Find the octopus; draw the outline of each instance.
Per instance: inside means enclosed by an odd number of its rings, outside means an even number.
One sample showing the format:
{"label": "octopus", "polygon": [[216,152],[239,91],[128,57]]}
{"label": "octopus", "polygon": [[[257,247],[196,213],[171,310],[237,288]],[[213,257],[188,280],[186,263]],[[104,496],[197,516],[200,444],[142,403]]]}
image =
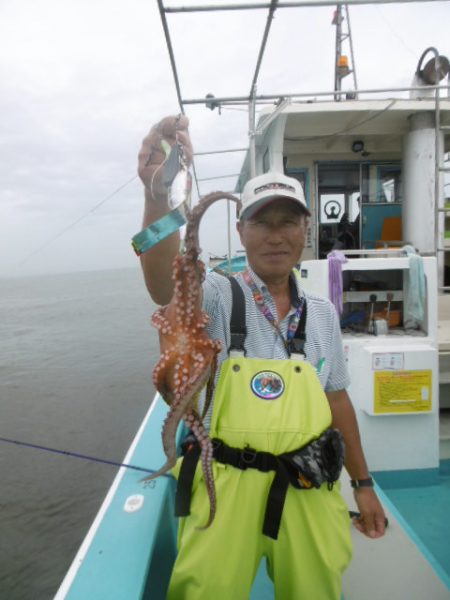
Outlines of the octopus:
{"label": "octopus", "polygon": [[[206,196],[191,211],[186,207],[187,219],[184,252],[176,257],[173,264],[174,293],[169,304],[158,309],[152,316],[152,323],[159,331],[161,356],[153,371],[153,381],[156,388],[170,408],[163,425],[162,436],[163,449],[166,456],[166,463],[155,473],[143,480],[153,479],[167,472],[175,465],[177,458],[176,433],[178,426],[182,420],[193,433],[200,446],[200,459],[204,480],[209,498],[210,510],[207,522],[201,529],[205,529],[211,525],[216,512],[216,495],[212,468],[213,446],[208,434],[202,422],[211,403],[217,366],[217,357],[222,348],[220,341],[210,339],[205,329],[210,319],[202,309],[202,283],[205,277],[205,266],[199,257],[201,250],[199,246],[199,227],[201,219],[207,208],[220,199],[228,199],[239,204],[239,200],[230,193],[214,192]],[[202,414],[200,414],[198,404],[200,393],[206,385],[206,395]]]}

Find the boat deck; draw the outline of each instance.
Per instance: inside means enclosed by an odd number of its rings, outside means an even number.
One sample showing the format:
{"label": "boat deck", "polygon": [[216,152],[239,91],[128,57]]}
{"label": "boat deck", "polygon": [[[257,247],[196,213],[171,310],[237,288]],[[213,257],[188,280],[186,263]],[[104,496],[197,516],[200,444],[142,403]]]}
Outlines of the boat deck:
{"label": "boat deck", "polygon": [[[417,538],[430,553],[436,562],[436,567],[445,572],[450,583],[450,520],[448,516],[450,493],[450,459],[441,461],[437,482],[431,485],[424,485],[420,478],[420,474],[417,474],[408,487],[398,487],[398,481],[392,473],[386,473],[378,477],[378,482],[382,484],[384,492],[401,514]],[[450,430],[450,418],[446,423]]]}
{"label": "boat deck", "polygon": [[[354,559],[344,576],[342,600],[384,600],[390,598],[421,600],[428,598],[435,600],[444,600],[450,597],[450,556],[449,552],[450,522],[447,517],[450,497],[450,460],[442,461],[440,472],[434,485],[424,485],[420,478],[420,472],[416,472],[409,487],[393,487],[404,480],[397,473],[378,475],[378,482],[382,479],[383,487],[377,486],[377,492],[383,504],[390,523],[386,535],[380,540],[369,540],[353,529]],[[273,586],[265,573],[264,563],[262,563],[253,590],[251,600],[274,600]],[[350,507],[353,505],[352,492],[345,476],[342,480],[343,493]]]}
{"label": "boat deck", "polygon": [[[142,598],[163,599],[172,564],[176,554],[175,536],[176,526],[173,516],[174,483],[172,478],[162,478],[145,487],[141,481],[142,473],[121,468],[111,489],[100,511],[54,600],[83,600],[87,597],[94,597],[98,600],[120,600],[124,598]],[[375,475],[380,485],[377,490],[390,522],[387,534],[380,540],[370,540],[353,529],[354,558],[344,577],[344,600],[382,600],[389,598],[448,600],[450,587],[450,563],[448,548],[450,529],[447,510],[450,503],[450,460],[442,463],[441,471],[431,483],[417,470],[417,480],[405,486],[405,481],[399,473],[391,474],[391,481],[382,474]],[[152,468],[162,464],[163,458],[160,440],[160,429],[168,409],[158,397],[152,408],[152,418],[148,415],[125,459],[128,464],[145,465],[152,456]],[[252,600],[270,600],[274,599],[273,588],[262,563],[252,594]],[[343,493],[351,511],[356,509],[347,474],[341,478]],[[403,487],[393,489],[392,482]],[[367,582],[375,582],[369,588]]]}
{"label": "boat deck", "polygon": [[450,409],[450,295],[446,294],[438,296],[438,338],[439,360],[440,405],[440,408]]}
{"label": "boat deck", "polygon": [[444,460],[446,459],[450,459],[450,409],[441,409],[440,414],[439,432],[440,442],[440,458]]}

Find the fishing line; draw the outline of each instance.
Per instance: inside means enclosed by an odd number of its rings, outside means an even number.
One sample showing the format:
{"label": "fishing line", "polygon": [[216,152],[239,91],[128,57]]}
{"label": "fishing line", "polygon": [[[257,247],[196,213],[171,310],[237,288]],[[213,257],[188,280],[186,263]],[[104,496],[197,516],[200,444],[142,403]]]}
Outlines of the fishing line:
{"label": "fishing line", "polygon": [[139,175],[134,175],[134,176],[109,194],[87,212],[78,218],[72,223],[59,232],[59,233],[39,247],[26,256],[17,266],[21,266],[27,262],[31,258],[51,244],[65,233],[74,227],[80,222],[95,211],[106,202],[115,195],[136,179]]}
{"label": "fishing line", "polygon": [[378,6],[374,6],[378,11],[380,15],[383,19],[393,35],[396,37],[408,52],[417,59],[417,55],[404,41],[397,33],[393,27],[391,25],[389,21]]}
{"label": "fishing line", "polygon": [[[0,442],[2,442],[18,446],[41,450],[52,453],[71,457],[98,463],[110,465],[110,466],[123,467],[130,469],[152,474],[156,473],[157,470],[119,462],[74,452],[67,451],[36,444],[21,441],[8,438],[0,437]],[[167,473],[160,476],[174,479],[173,475]]]}

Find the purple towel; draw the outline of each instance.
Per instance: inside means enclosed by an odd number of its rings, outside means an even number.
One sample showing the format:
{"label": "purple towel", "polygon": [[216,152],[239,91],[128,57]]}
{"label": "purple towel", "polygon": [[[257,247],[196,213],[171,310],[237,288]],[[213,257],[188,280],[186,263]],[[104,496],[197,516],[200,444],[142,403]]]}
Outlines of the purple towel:
{"label": "purple towel", "polygon": [[335,250],[327,254],[327,258],[329,267],[329,298],[335,307],[339,318],[342,314],[343,310],[343,295],[342,272],[342,265],[348,261],[346,257],[342,252]]}

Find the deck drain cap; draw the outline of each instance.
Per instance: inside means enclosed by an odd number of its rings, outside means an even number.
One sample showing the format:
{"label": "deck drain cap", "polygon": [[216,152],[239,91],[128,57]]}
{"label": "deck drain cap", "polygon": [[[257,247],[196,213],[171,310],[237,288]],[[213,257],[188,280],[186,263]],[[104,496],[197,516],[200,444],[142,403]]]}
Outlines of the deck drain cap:
{"label": "deck drain cap", "polygon": [[124,511],[130,513],[136,512],[141,509],[144,503],[144,495],[140,494],[136,494],[128,497],[125,502],[124,507]]}

